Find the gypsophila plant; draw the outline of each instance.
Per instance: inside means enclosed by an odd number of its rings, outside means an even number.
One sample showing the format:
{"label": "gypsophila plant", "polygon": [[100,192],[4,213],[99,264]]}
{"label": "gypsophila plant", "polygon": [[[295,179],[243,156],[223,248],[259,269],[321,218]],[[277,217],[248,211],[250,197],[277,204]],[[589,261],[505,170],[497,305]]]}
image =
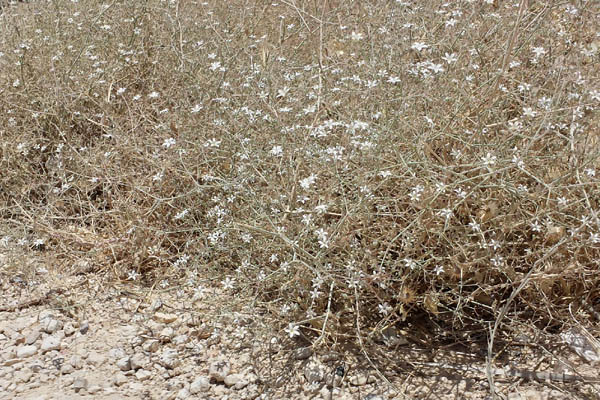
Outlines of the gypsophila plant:
{"label": "gypsophila plant", "polygon": [[0,16],[0,213],[3,223],[24,231],[20,244],[36,251],[53,251],[67,259],[89,259],[98,269],[114,272],[114,278],[140,284],[187,282],[203,296],[198,276],[207,276],[227,291],[252,293],[282,320],[281,329],[286,335],[354,340],[362,329],[405,323],[425,315],[441,329],[483,332],[517,285],[531,279],[514,300],[512,319],[533,308],[540,321],[560,321],[571,308],[598,301],[600,242],[598,169],[600,88],[597,2],[530,2],[521,13],[518,2],[460,1],[261,2],[219,1],[192,2],[153,0],[128,3],[55,0],[5,8]]}

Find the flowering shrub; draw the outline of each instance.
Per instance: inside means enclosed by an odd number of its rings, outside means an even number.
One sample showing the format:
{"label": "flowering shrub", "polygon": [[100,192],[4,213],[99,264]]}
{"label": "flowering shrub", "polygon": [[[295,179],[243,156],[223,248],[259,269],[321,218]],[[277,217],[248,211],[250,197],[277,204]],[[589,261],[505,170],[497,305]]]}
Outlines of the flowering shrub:
{"label": "flowering shrub", "polygon": [[513,300],[510,318],[534,318],[539,323],[564,320],[569,309],[599,302],[600,224],[598,174],[599,41],[594,20],[599,4],[576,8],[576,1],[552,5],[535,1],[523,10],[518,2],[456,1],[267,2],[260,7],[239,1],[188,2],[159,0],[104,4],[89,0],[55,0],[8,7],[0,17],[0,127],[1,147],[0,208],[5,234],[0,244],[55,252],[67,260],[86,259],[119,279],[149,283],[198,285],[203,276],[230,291],[256,294],[270,311],[282,316],[282,329],[291,336],[354,338],[364,329],[406,323],[425,314],[441,328],[485,330],[520,284],[525,283]]}

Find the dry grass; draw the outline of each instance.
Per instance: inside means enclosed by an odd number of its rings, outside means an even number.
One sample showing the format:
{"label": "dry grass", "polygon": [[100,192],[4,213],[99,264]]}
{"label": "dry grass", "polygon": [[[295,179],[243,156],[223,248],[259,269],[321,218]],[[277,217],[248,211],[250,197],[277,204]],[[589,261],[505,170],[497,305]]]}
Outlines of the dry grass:
{"label": "dry grass", "polygon": [[600,303],[600,258],[598,108],[600,104],[598,2],[588,1],[455,1],[250,1],[136,1],[48,0],[7,7],[0,18],[0,213],[6,254],[24,247],[53,254],[75,266],[85,261],[96,269],[147,285],[197,284],[199,277],[211,276],[234,293],[252,294],[283,322],[280,328],[328,343],[366,337],[386,326],[428,321],[431,340],[452,341],[486,337],[495,321],[500,331],[509,322],[530,321],[541,329],[557,332],[570,323],[569,307],[584,321]]}

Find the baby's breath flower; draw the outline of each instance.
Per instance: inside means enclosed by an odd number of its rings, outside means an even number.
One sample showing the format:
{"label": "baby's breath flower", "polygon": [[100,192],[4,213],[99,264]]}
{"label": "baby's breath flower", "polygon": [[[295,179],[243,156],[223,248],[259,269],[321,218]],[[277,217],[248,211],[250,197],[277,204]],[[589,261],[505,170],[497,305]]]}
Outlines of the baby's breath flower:
{"label": "baby's breath flower", "polygon": [[289,336],[291,338],[301,335],[299,329],[297,325],[290,322],[287,328],[285,328],[285,331]]}
{"label": "baby's breath flower", "polygon": [[233,289],[235,284],[235,279],[230,277],[226,277],[223,281],[221,281],[222,284],[224,289]]}

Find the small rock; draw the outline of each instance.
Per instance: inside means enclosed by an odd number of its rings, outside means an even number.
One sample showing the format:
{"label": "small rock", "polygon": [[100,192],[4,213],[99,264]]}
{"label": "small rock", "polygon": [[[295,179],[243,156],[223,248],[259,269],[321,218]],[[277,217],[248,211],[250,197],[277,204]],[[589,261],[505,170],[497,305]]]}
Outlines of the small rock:
{"label": "small rock", "polygon": [[92,385],[87,388],[87,392],[90,394],[95,394],[101,391],[102,389],[102,387],[98,385]]}
{"label": "small rock", "polygon": [[225,377],[224,382],[226,386],[231,387],[233,386],[235,390],[240,390],[247,386],[249,382],[245,379],[243,375],[239,374],[232,374]]}
{"label": "small rock", "polygon": [[231,368],[229,361],[215,361],[210,364],[209,371],[209,376],[213,379],[218,382],[223,382],[229,373]]}
{"label": "small rock", "polygon": [[49,336],[42,340],[41,346],[40,348],[43,353],[53,350],[59,350],[60,348],[61,341],[58,337],[54,336]]}
{"label": "small rock", "polygon": [[155,321],[162,323],[169,324],[177,320],[178,318],[176,314],[170,314],[158,312],[156,313],[155,313],[153,317]]}
{"label": "small rock", "polygon": [[25,383],[29,382],[29,381],[33,375],[32,371],[26,370],[19,370],[14,373],[13,380],[16,383]]}
{"label": "small rock", "polygon": [[129,381],[126,375],[121,372],[117,372],[119,373],[116,373],[112,380],[112,384],[115,386],[121,386]]}
{"label": "small rock", "polygon": [[3,362],[5,363],[1,364],[6,367],[13,366],[13,365],[17,364],[23,360],[19,358],[10,358]]}
{"label": "small rock", "polygon": [[88,380],[82,377],[78,377],[76,378],[75,378],[73,383],[73,387],[76,392],[78,392],[83,389],[83,390],[87,390],[88,388]]}
{"label": "small rock", "polygon": [[83,366],[83,361],[80,355],[74,355],[69,359],[69,364],[74,367],[73,368],[77,369],[81,369]]}
{"label": "small rock", "polygon": [[148,379],[152,376],[152,373],[148,371],[141,369],[135,373],[136,378],[140,381],[144,381]]}
{"label": "small rock", "polygon": [[83,321],[85,322],[82,322],[79,328],[80,333],[83,335],[84,335],[88,332],[89,328],[89,322],[87,321]]}
{"label": "small rock", "polygon": [[173,338],[173,343],[177,345],[181,345],[186,343],[189,341],[189,337],[187,335],[183,334],[181,335],[179,335]]}
{"label": "small rock", "polygon": [[325,373],[325,369],[323,365],[319,362],[313,360],[306,365],[304,369],[304,376],[309,383],[315,383],[320,382],[324,379]]}
{"label": "small rock", "polygon": [[367,395],[366,395],[364,399],[365,400],[383,400],[385,399],[381,396],[375,393],[371,393]]}
{"label": "small rock", "polygon": [[312,347],[304,347],[302,348],[296,349],[294,352],[294,358],[297,360],[304,360],[309,358],[313,353]]}
{"label": "small rock", "polygon": [[159,340],[164,343],[169,342],[170,342],[175,333],[173,328],[171,327],[164,327],[159,334]]}
{"label": "small rock", "polygon": [[27,346],[22,346],[18,348],[16,352],[16,356],[21,359],[29,357],[37,353],[38,349],[35,345],[25,345]]}
{"label": "small rock", "polygon": [[149,359],[144,354],[140,353],[135,353],[130,359],[131,368],[134,370],[142,369],[146,367],[149,363]]}
{"label": "small rock", "polygon": [[40,322],[40,323],[42,331],[51,334],[56,332],[61,329],[63,325],[62,322],[53,318],[47,318]]}
{"label": "small rock", "polygon": [[34,344],[39,338],[41,334],[40,330],[36,329],[35,329],[30,332],[27,335],[25,339],[25,344],[30,345]]}
{"label": "small rock", "polygon": [[132,369],[131,363],[130,361],[130,357],[124,357],[117,360],[116,364],[118,368],[122,371],[128,371]]}
{"label": "small rock", "polygon": [[68,364],[63,364],[60,370],[61,374],[66,375],[70,374],[74,372],[74,369],[72,365]]}
{"label": "small rock", "polygon": [[25,336],[19,333],[16,333],[11,339],[13,340],[16,345],[18,345],[22,344],[26,342],[26,340]]}
{"label": "small rock", "polygon": [[363,386],[367,384],[369,380],[369,376],[368,375],[363,373],[358,374],[350,377],[349,382],[351,385],[356,386]]}
{"label": "small rock", "polygon": [[164,367],[168,369],[173,369],[179,365],[181,361],[179,357],[179,355],[177,351],[172,349],[167,349],[162,352],[162,353],[160,357],[160,364]]}
{"label": "small rock", "polygon": [[66,336],[70,336],[74,334],[76,332],[76,328],[74,326],[72,322],[68,322],[64,327],[63,330]]}
{"label": "small rock", "polygon": [[123,358],[127,356],[126,351],[121,348],[113,348],[109,350],[108,355],[111,359],[118,359],[116,360]]}
{"label": "small rock", "polygon": [[205,376],[202,376],[197,378],[191,383],[190,388],[190,393],[192,394],[196,394],[201,392],[205,392],[209,391],[211,386],[209,378]]}
{"label": "small rock", "polygon": [[39,313],[38,317],[38,321],[41,322],[46,319],[49,319],[54,318],[54,315],[52,311],[50,310],[43,310]]}
{"label": "small rock", "polygon": [[181,400],[183,400],[189,398],[190,394],[190,393],[187,389],[183,388],[184,389],[180,389],[177,394],[176,399]]}
{"label": "small rock", "polygon": [[156,352],[159,348],[160,342],[157,340],[152,339],[147,341],[142,345],[142,349],[145,351],[152,353]]}

